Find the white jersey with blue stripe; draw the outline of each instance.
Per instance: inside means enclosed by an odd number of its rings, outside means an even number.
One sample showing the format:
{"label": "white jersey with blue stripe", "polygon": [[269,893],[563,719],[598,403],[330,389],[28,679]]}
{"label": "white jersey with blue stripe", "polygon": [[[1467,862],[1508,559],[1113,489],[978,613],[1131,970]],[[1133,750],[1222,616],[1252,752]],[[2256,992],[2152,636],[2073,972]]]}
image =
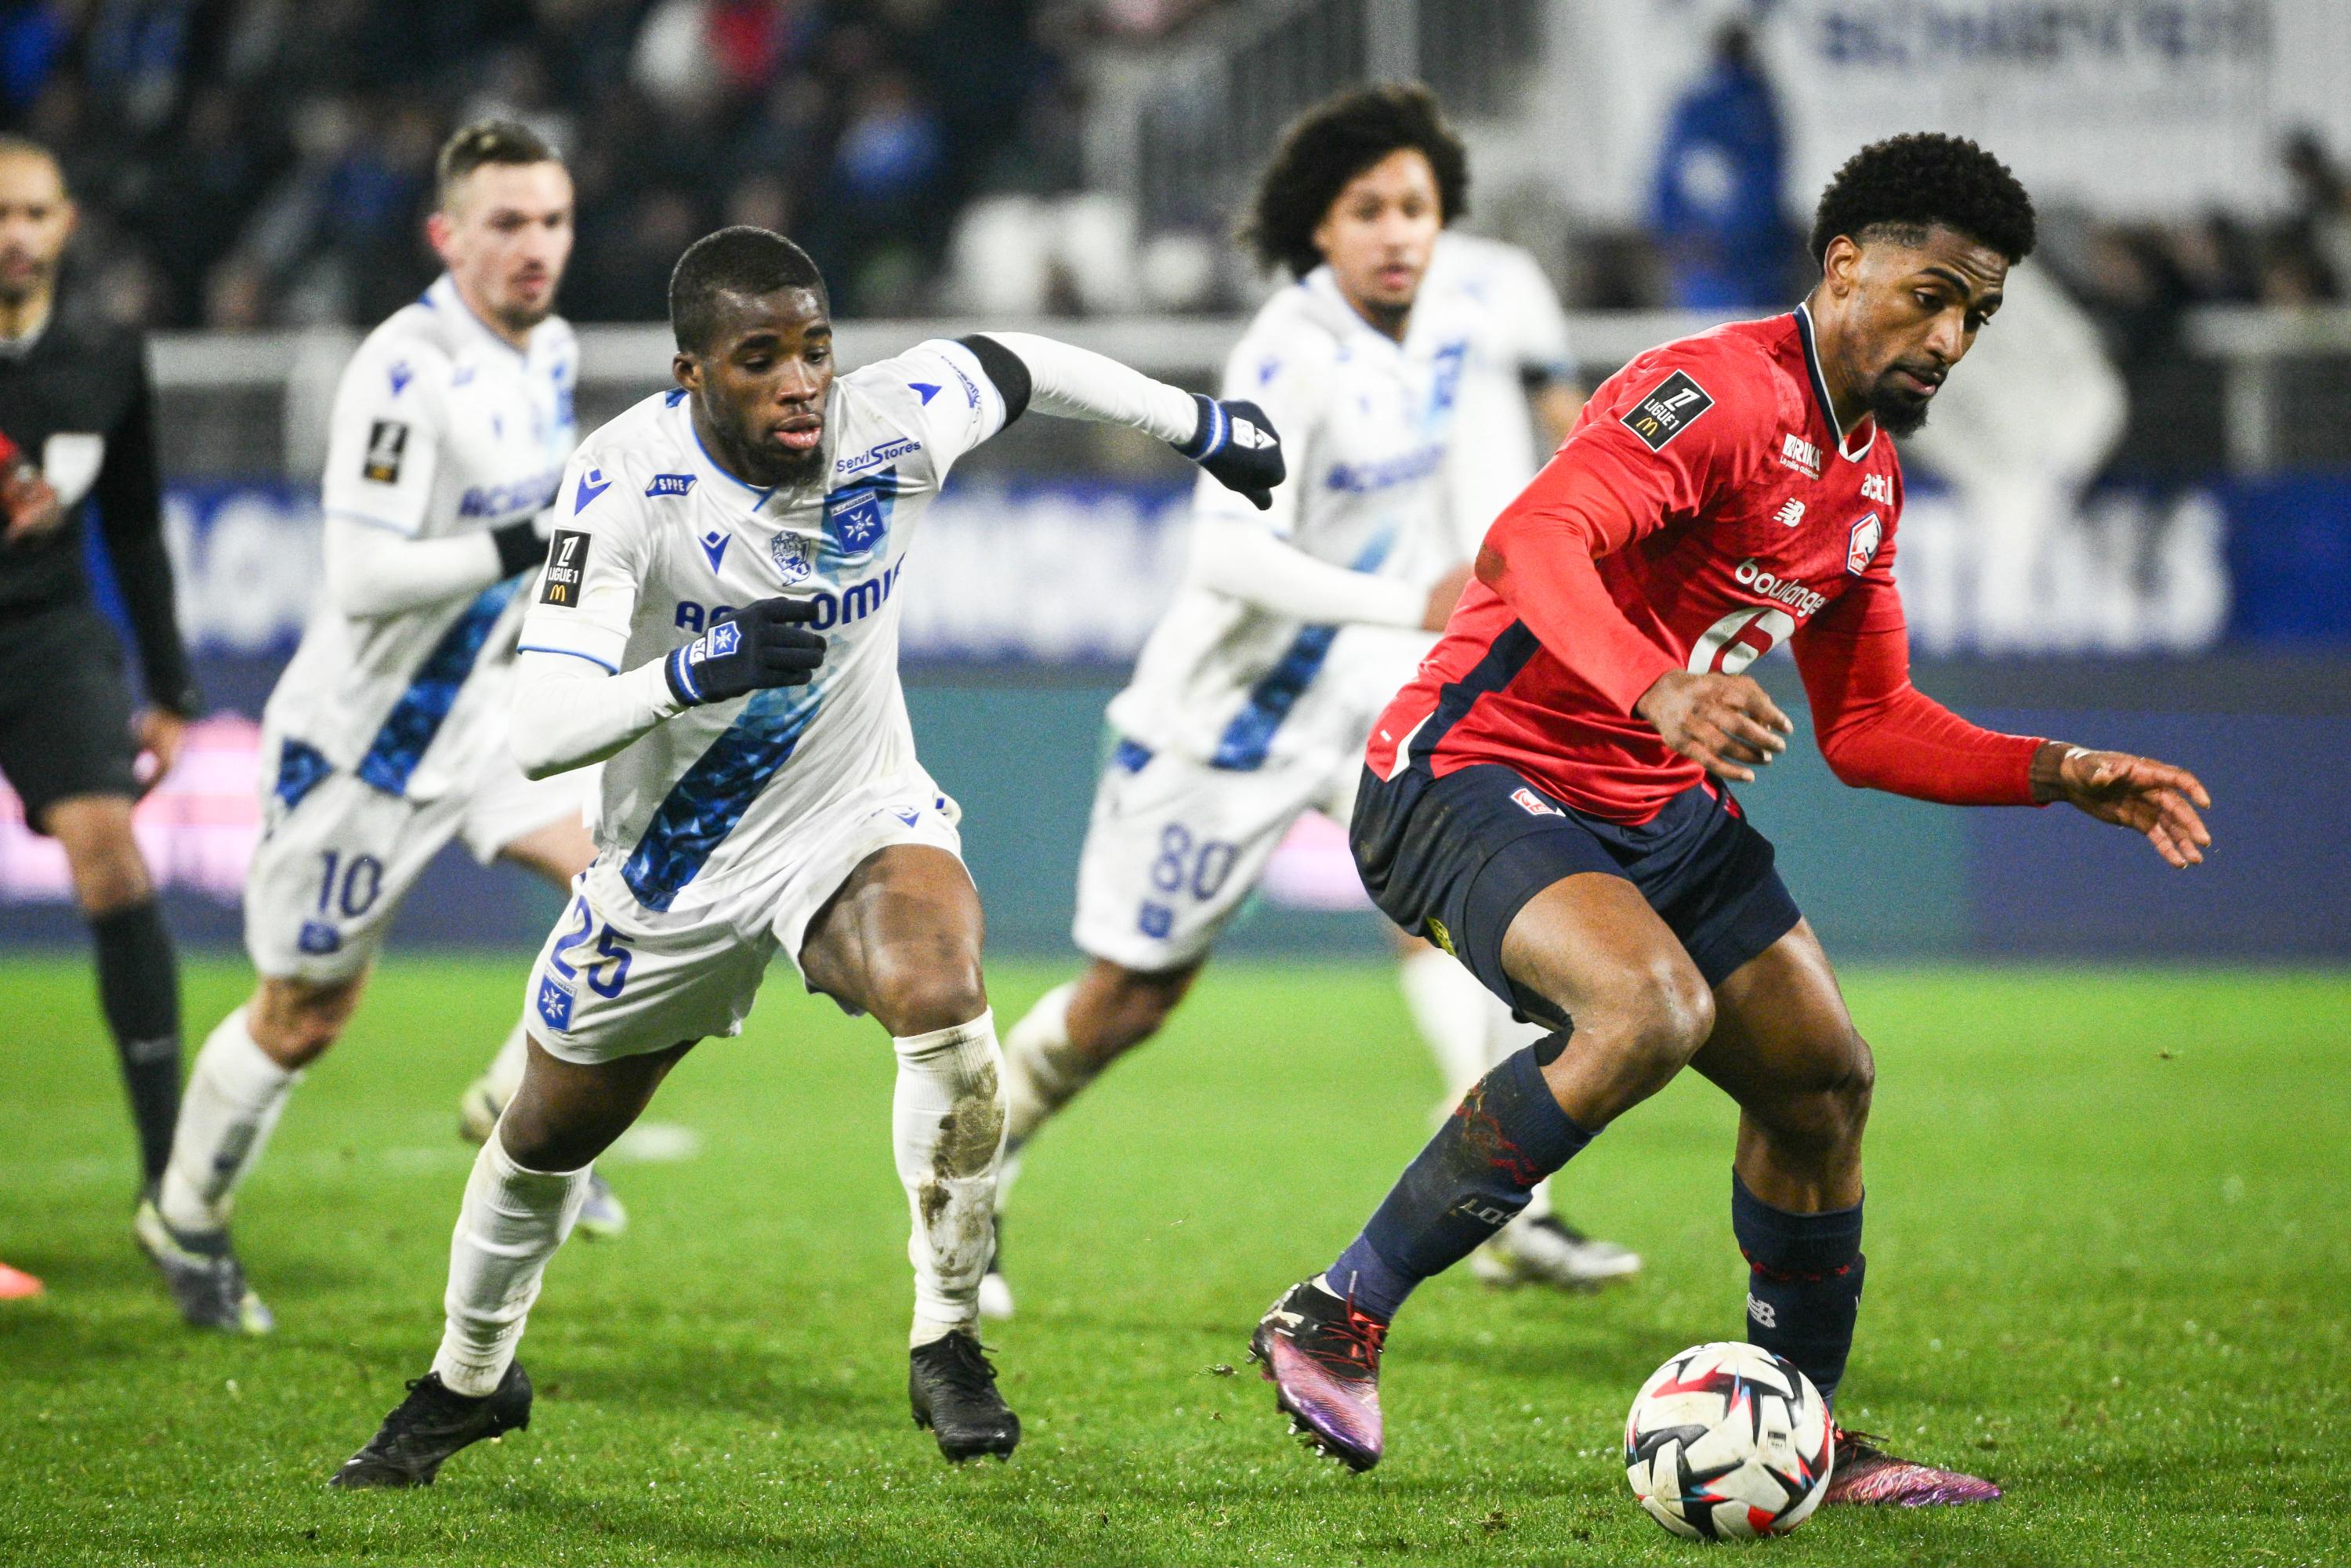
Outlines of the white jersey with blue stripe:
{"label": "white jersey with blue stripe", "polygon": [[1566,319],[1554,289],[1533,254],[1502,241],[1447,230],[1439,235],[1420,290],[1423,300],[1458,299],[1464,315],[1479,323],[1469,335],[1470,350],[1458,397],[1458,437],[1453,447],[1452,500],[1464,554],[1473,556],[1489,526],[1551,456],[1551,443],[1538,431],[1527,391],[1530,382],[1573,384],[1579,378]]}
{"label": "white jersey with blue stripe", "polygon": [[[341,375],[331,416],[321,504],[329,517],[421,539],[486,530],[535,516],[549,505],[578,436],[572,404],[579,355],[571,327],[553,317],[538,324],[519,350],[475,319],[446,276],[369,334]],[[424,607],[379,617],[350,617],[322,594],[265,711],[266,726],[388,793],[424,800],[472,787],[491,747],[503,745],[516,632],[527,576]]]}
{"label": "white jersey with blue stripe", "polygon": [[636,907],[648,925],[703,913],[787,861],[813,814],[914,763],[914,745],[898,674],[901,574],[916,524],[957,458],[1004,425],[1002,397],[967,348],[935,340],[836,379],[827,402],[820,477],[792,488],[756,488],[727,474],[703,448],[680,391],[651,396],[590,435],[563,480],[548,568],[520,632],[524,650],[576,656],[616,674],[658,660],[704,632],[721,610],[781,595],[809,600],[828,651],[813,682],[688,709],[643,735],[603,763],[591,891],[601,908]]}
{"label": "white jersey with blue stripe", "polygon": [[[1289,476],[1263,514],[1204,476],[1193,511],[1268,528],[1293,547],[1332,565],[1428,584],[1458,559],[1447,498],[1459,381],[1481,325],[1475,302],[1455,294],[1417,303],[1401,344],[1373,327],[1345,301],[1326,267],[1268,300],[1229,357],[1221,394],[1259,403],[1282,438]],[[1409,669],[1420,634],[1380,628],[1307,625],[1187,580],[1146,643],[1132,681],[1109,707],[1111,725],[1130,740],[1212,767],[1240,769],[1360,747],[1371,716]],[[1364,698],[1337,663],[1374,664],[1390,692]]]}

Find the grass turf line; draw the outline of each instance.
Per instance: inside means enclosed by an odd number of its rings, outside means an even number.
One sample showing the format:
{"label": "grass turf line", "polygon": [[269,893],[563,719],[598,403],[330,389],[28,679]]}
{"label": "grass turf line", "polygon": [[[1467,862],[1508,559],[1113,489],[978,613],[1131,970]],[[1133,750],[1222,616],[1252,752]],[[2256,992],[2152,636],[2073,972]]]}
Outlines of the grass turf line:
{"label": "grass turf line", "polygon": [[[1249,1324],[1280,1286],[1328,1260],[1423,1138],[1438,1088],[1383,968],[1218,966],[1161,1040],[1112,1074],[1035,1147],[1008,1229],[1022,1316],[989,1335],[1028,1437],[1014,1463],[950,1469],[905,1416],[905,1212],[887,1146],[891,1051],[875,1028],[798,995],[781,968],[745,1040],[705,1045],[650,1113],[703,1135],[685,1163],[608,1165],[635,1218],[619,1244],[572,1243],[556,1261],[522,1352],[541,1389],[531,1431],[461,1455],[429,1492],[340,1496],[320,1486],[430,1359],[448,1239],[470,1155],[453,1137],[455,1096],[510,1024],[520,988],[515,964],[412,956],[388,964],[342,1047],[308,1077],[241,1205],[239,1244],[282,1329],[258,1345],[184,1333],[125,1233],[133,1174],[126,1121],[84,967],[44,959],[0,965],[9,1133],[0,1143],[0,1257],[47,1278],[47,1300],[0,1307],[0,1561],[1169,1563],[1690,1562],[1631,1501],[1616,1454],[1625,1406],[1643,1376],[1684,1343],[1739,1333],[1742,1276],[1728,1229],[1729,1107],[1689,1078],[1612,1127],[1562,1184],[1569,1215],[1647,1255],[1641,1279],[1593,1299],[1484,1291],[1462,1272],[1428,1285],[1400,1321],[1388,1362],[1389,1459],[1359,1479],[1293,1449],[1241,1352]],[[1832,1511],[1771,1548],[1774,1562],[2311,1562],[2351,1555],[2351,1335],[2348,977],[2324,973],[1856,970],[1848,986],[1882,1066],[1870,1150],[1870,1279],[1845,1414],[1903,1449],[1987,1470],[2010,1490],[2002,1504],[1954,1511]],[[242,996],[241,966],[189,966],[193,1039]],[[1007,1024],[1058,973],[1005,964],[993,976]]]}

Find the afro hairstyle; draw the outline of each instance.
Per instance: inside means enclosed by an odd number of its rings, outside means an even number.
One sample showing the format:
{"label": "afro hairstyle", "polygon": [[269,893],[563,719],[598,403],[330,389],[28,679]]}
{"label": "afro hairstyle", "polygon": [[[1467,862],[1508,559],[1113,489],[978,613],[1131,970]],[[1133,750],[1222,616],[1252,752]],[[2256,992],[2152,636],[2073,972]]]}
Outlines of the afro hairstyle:
{"label": "afro hairstyle", "polygon": [[1972,141],[1938,133],[1918,132],[1897,136],[1863,147],[1838,170],[1821,197],[1810,236],[1811,255],[1820,262],[1832,240],[1843,235],[1861,241],[1876,229],[1920,238],[1930,226],[1944,225],[2001,254],[2012,265],[2031,254],[2036,240],[2036,217],[2030,195],[2008,168]]}
{"label": "afro hairstyle", "polygon": [[1436,96],[1419,84],[1379,83],[1347,89],[1307,110],[1286,128],[1252,195],[1238,237],[1267,268],[1282,267],[1301,277],[1323,261],[1311,237],[1345,186],[1363,172],[1400,149],[1417,150],[1426,157],[1437,179],[1441,221],[1449,225],[1466,213],[1468,187],[1468,159],[1463,144],[1446,120]]}

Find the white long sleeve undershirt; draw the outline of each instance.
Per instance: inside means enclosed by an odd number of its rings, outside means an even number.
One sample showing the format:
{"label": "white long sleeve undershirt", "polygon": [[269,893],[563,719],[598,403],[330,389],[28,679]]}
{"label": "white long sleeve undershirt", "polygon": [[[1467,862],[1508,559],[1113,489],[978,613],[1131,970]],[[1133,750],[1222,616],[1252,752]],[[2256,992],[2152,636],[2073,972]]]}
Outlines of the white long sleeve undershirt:
{"label": "white long sleeve undershirt", "polygon": [[382,617],[441,602],[458,595],[488,588],[501,579],[499,550],[489,532],[472,532],[445,538],[413,538],[385,527],[331,512],[324,520],[323,547],[326,585],[332,602],[346,615],[356,618]]}
{"label": "white long sleeve undershirt", "polygon": [[525,651],[518,655],[510,723],[511,744],[517,762],[528,778],[542,779],[605,759],[684,708],[668,686],[664,660],[656,659],[617,675],[608,675],[593,663],[567,653]]}
{"label": "white long sleeve undershirt", "polygon": [[1191,393],[1145,375],[1115,360],[1053,340],[1029,333],[1007,331],[983,334],[1016,355],[1029,370],[1031,381],[1030,407],[1050,415],[1129,425],[1179,446],[1190,442],[1199,427],[1199,405]]}
{"label": "white long sleeve undershirt", "polygon": [[1426,612],[1428,588],[1325,562],[1294,547],[1253,521],[1206,513],[1195,519],[1190,571],[1195,581],[1271,613],[1315,624],[1362,623],[1403,628],[1420,628]]}

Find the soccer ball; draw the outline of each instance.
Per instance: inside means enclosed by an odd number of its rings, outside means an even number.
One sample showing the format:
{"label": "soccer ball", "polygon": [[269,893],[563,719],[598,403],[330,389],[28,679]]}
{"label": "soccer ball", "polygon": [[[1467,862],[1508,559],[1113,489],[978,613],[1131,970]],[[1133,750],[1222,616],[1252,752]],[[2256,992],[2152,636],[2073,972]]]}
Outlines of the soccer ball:
{"label": "soccer ball", "polygon": [[1810,1381],[1792,1364],[1750,1343],[1715,1343],[1687,1349],[1666,1363],[1646,1382],[1629,1412],[1624,1450],[1629,1484],[1642,1505],[1668,1532],[1689,1539],[1753,1538],[1790,1532],[1815,1510],[1831,1479],[1833,1432],[1826,1406]]}

